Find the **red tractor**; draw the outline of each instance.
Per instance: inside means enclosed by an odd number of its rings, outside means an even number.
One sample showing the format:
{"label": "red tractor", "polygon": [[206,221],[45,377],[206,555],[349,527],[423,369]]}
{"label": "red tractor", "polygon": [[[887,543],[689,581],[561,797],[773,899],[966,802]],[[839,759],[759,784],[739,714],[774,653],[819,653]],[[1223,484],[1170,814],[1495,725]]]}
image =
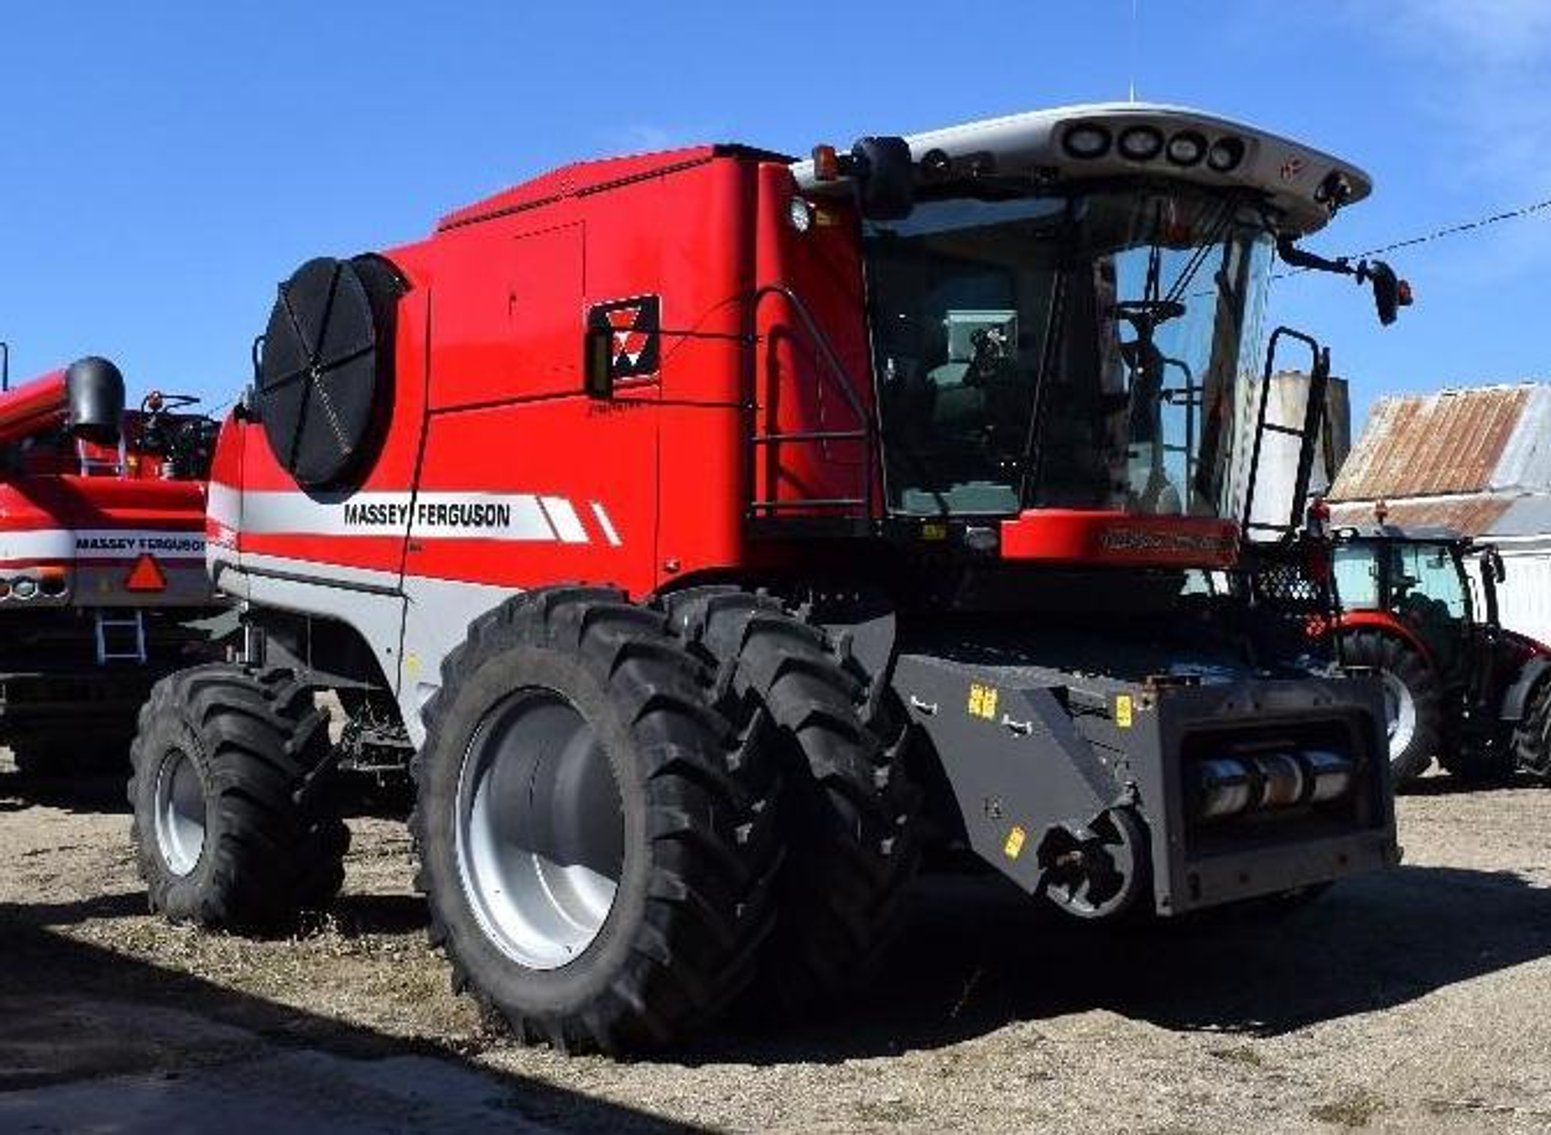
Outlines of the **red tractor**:
{"label": "red tractor", "polygon": [[[126,754],[138,710],[156,679],[207,656],[209,633],[194,623],[219,611],[204,565],[205,480],[214,443],[215,422],[201,415],[175,412],[193,399],[152,393],[136,411],[124,411],[124,380],[115,366],[104,359],[93,356],[14,388],[0,379],[0,620],[6,628],[0,648],[0,739],[23,772],[45,774]],[[0,376],[9,367],[0,344]]]}
{"label": "red tractor", "polygon": [[1518,767],[1542,779],[1550,777],[1551,647],[1500,626],[1496,590],[1506,571],[1497,548],[1442,529],[1404,529],[1382,523],[1338,532],[1334,563],[1342,612],[1336,621],[1346,662],[1377,668],[1384,680],[1392,776],[1397,787],[1426,773],[1435,758],[1452,774],[1473,782],[1503,779]]}
{"label": "red tractor", "polygon": [[[418,880],[456,980],[529,1040],[615,1052],[671,1043],[700,1028],[752,982],[789,1006],[832,998],[864,977],[926,845],[958,847],[1075,917],[1171,916],[1256,898],[1299,894],[1397,861],[1379,683],[1246,646],[1279,617],[1261,587],[1213,588],[1218,573],[1237,573],[1257,322],[1273,256],[1371,278],[1385,319],[1404,298],[1385,266],[1322,261],[1293,244],[1371,188],[1352,165],[1248,126],[1180,109],[1131,104],[1050,110],[791,157],[723,144],[569,166],[446,216],[428,239],[381,253],[309,261],[279,287],[250,388],[216,445],[207,533],[213,582],[242,606],[244,645],[236,660],[174,674],[153,691],[132,753],[139,861],[154,906],[174,918],[237,928],[281,921],[338,887],[346,834],[331,799],[332,769],[356,747],[406,755],[413,769]],[[334,688],[353,719],[344,746],[331,747],[313,693]]]}

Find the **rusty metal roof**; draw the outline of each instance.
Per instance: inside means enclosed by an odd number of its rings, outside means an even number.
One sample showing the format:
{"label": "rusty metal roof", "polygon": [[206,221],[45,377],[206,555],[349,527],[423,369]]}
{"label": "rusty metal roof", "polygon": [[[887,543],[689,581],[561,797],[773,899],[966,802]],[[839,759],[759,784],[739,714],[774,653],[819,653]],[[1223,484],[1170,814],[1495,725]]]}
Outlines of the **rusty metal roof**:
{"label": "rusty metal roof", "polygon": [[[1479,536],[1489,531],[1514,503],[1516,498],[1478,495],[1460,497],[1387,501],[1386,524],[1408,529],[1429,528],[1448,528],[1469,536]],[[1373,525],[1376,519],[1372,501],[1331,503],[1331,524],[1337,527],[1359,527]]]}
{"label": "rusty metal roof", "polygon": [[1448,390],[1432,395],[1408,395],[1383,398],[1374,406],[1360,438],[1348,457],[1330,491],[1330,500],[1373,500],[1473,493],[1508,488],[1531,490],[1547,486],[1523,482],[1541,479],[1540,440],[1545,431],[1534,428],[1551,418],[1551,388],[1532,384]]}

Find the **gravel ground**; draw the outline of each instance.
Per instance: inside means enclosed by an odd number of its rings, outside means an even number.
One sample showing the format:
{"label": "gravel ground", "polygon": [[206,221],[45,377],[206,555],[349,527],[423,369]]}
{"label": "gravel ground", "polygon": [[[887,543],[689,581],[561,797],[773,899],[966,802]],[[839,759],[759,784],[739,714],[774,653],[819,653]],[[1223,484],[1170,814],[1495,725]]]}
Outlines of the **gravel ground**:
{"label": "gravel ground", "polygon": [[[811,1131],[1053,1129],[1108,1131],[1548,1130],[1551,1115],[1551,791],[1527,787],[1459,793],[1441,776],[1398,803],[1405,867],[1339,886],[1319,901],[1270,923],[1218,918],[1127,932],[1096,932],[1054,921],[990,880],[938,879],[919,887],[903,937],[867,998],[833,1021],[785,1030],[746,1020],[674,1059],[624,1064],[518,1048],[481,1022],[471,1003],[448,993],[446,964],[425,946],[423,905],[411,894],[408,839],[395,821],[356,816],[346,893],[334,913],[290,940],[251,941],[174,928],[146,915],[127,846],[128,823],[114,782],[29,787],[0,767],[0,1117],[6,1090],[132,1071],[187,1077],[259,1043],[301,1053],[323,1048],[369,1061],[442,1054],[491,1079],[514,1114],[565,1129],[650,1129],[681,1124],[719,1129]],[[189,1014],[203,1026],[151,1027],[163,1013]]]}

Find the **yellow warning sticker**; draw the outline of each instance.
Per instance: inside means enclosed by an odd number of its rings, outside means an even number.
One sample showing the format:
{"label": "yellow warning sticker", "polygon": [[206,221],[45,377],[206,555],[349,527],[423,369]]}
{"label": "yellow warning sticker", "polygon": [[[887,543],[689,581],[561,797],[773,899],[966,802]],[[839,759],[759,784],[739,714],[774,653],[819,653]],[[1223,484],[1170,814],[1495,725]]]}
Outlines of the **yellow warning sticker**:
{"label": "yellow warning sticker", "polygon": [[1000,692],[994,687],[975,683],[970,685],[968,697],[967,712],[970,716],[991,720],[995,718]]}
{"label": "yellow warning sticker", "polygon": [[1007,858],[1016,860],[1020,855],[1026,840],[1026,831],[1020,826],[1015,825],[1011,829],[1004,844],[1004,853]]}
{"label": "yellow warning sticker", "polygon": [[1131,695],[1117,695],[1115,703],[1114,719],[1118,728],[1127,729],[1133,726],[1133,705]]}

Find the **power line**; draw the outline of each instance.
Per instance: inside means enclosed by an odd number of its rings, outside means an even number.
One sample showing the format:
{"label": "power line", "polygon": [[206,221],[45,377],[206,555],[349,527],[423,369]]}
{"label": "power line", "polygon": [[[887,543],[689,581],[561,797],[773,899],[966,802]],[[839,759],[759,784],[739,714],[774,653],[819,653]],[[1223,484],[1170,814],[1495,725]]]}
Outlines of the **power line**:
{"label": "power line", "polygon": [[[1443,227],[1424,234],[1341,258],[1349,261],[1365,259],[1402,249],[1428,243],[1443,238],[1483,228],[1501,222],[1525,217],[1551,208],[1551,199],[1545,199],[1531,204],[1469,221]],[[1296,268],[1273,275],[1272,280],[1280,280],[1312,270],[1305,268]]]}

